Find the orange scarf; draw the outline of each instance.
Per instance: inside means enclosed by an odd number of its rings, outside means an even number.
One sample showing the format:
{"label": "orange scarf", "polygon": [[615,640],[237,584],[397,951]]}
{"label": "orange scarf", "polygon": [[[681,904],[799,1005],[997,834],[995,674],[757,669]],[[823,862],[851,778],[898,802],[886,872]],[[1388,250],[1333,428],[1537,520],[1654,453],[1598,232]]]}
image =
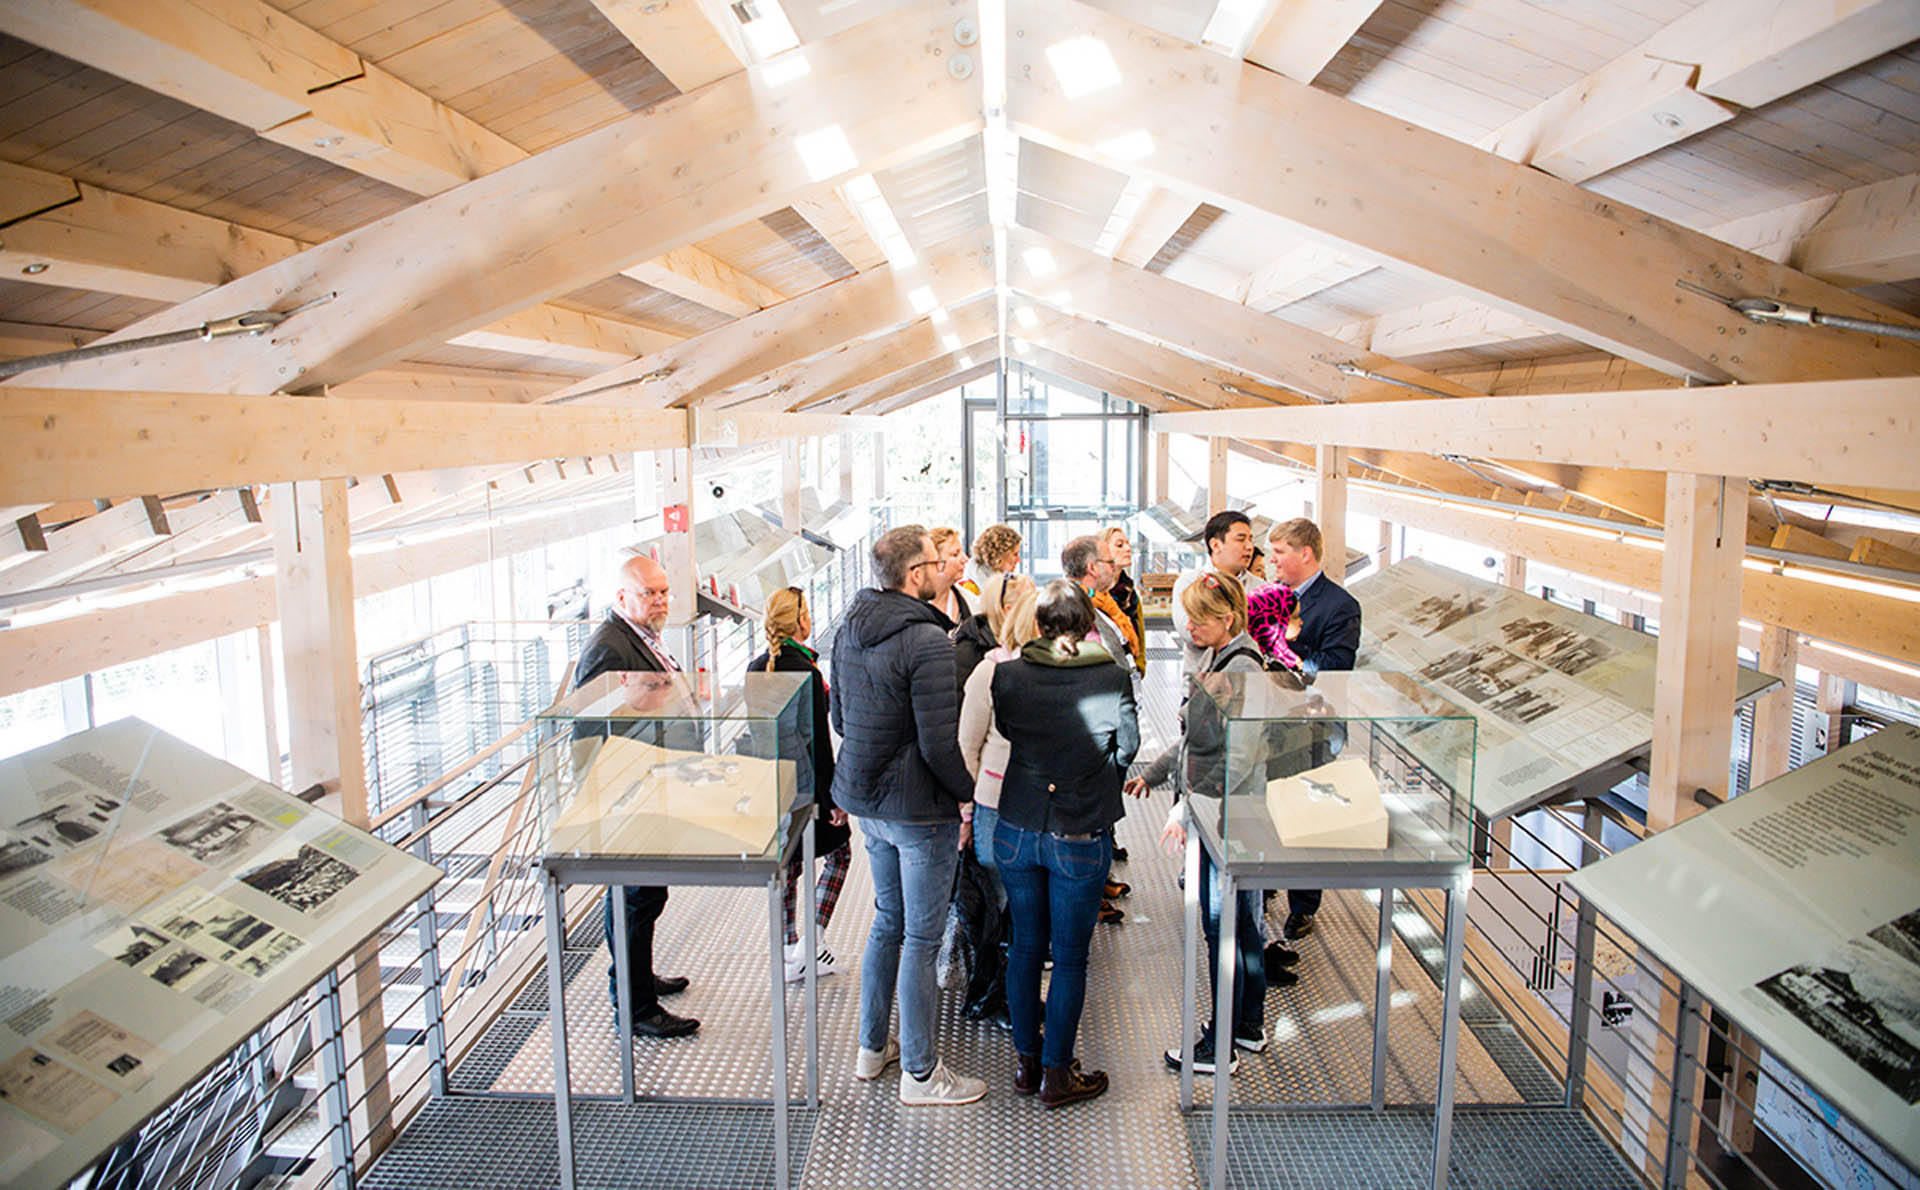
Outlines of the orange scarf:
{"label": "orange scarf", "polygon": [[1142,655],[1135,626],[1130,618],[1123,613],[1109,592],[1102,591],[1092,594],[1092,603],[1096,609],[1106,614],[1121,634],[1129,652],[1135,659]]}

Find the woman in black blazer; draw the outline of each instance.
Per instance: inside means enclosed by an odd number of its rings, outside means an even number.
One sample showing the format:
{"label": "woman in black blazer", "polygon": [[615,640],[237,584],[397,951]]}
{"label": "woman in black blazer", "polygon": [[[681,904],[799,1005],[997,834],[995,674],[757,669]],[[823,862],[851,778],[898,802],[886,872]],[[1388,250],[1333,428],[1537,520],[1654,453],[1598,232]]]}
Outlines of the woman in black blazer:
{"label": "woman in black blazer", "polygon": [[[1015,1092],[1037,1095],[1050,1108],[1101,1095],[1109,1086],[1105,1072],[1081,1070],[1072,1054],[1085,995],[1088,949],[1111,862],[1110,828],[1122,815],[1122,779],[1140,744],[1131,678],[1092,634],[1095,612],[1085,592],[1074,581],[1056,580],[1041,590],[1034,614],[1040,637],[1023,647],[1016,659],[998,663],[991,685],[996,725],[1010,744],[994,841],[995,860],[1007,893],[1012,924],[1007,989],[1017,1055]],[[1054,965],[1041,1028],[1040,972],[1050,950]]]}
{"label": "woman in black blazer", "polygon": [[[834,770],[827,687],[817,664],[817,654],[805,644],[812,627],[804,593],[790,586],[769,598],[765,626],[767,650],[749,662],[748,671],[803,672],[811,674],[815,813],[814,851],[823,861],[816,889],[817,927],[823,937],[852,864],[851,833],[846,812],[834,806],[831,794]],[[797,885],[801,875],[802,861],[797,853],[789,866],[784,890],[786,979],[791,982],[804,978],[808,958],[802,951],[797,920]],[[835,958],[823,943],[815,959],[820,977],[836,973]]]}

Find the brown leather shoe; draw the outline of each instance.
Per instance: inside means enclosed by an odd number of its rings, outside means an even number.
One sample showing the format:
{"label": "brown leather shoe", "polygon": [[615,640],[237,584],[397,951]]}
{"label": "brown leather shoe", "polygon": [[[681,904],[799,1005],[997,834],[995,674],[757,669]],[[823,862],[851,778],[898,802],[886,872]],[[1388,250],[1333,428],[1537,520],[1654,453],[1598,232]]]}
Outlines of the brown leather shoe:
{"label": "brown leather shoe", "polygon": [[1083,1072],[1077,1060],[1067,1066],[1047,1068],[1043,1074],[1037,1098],[1043,1106],[1050,1109],[1097,1097],[1105,1093],[1109,1085],[1108,1075],[1103,1071]]}
{"label": "brown leather shoe", "polygon": [[1126,916],[1124,911],[1104,899],[1100,906],[1098,917],[1098,923],[1109,924],[1123,922]]}
{"label": "brown leather shoe", "polygon": [[1105,884],[1102,896],[1109,900],[1117,899],[1128,895],[1131,890],[1130,885],[1125,882],[1109,879]]}
{"label": "brown leather shoe", "polygon": [[1014,1089],[1018,1095],[1032,1095],[1040,1088],[1042,1081],[1041,1058],[1037,1055],[1030,1056],[1017,1054],[1014,1081]]}

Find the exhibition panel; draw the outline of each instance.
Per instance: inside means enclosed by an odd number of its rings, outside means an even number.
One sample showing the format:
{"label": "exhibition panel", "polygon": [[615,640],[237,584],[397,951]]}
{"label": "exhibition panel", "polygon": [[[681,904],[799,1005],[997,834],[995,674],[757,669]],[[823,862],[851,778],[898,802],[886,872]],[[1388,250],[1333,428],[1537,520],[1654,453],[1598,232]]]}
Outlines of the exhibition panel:
{"label": "exhibition panel", "polygon": [[293,1001],[321,982],[322,1012],[335,1026],[317,1041],[329,1062],[340,1058],[335,968],[440,877],[440,870],[137,719],[127,718],[0,762],[0,811],[8,825],[0,849],[0,974],[8,1030],[0,1034],[0,1182],[21,1187],[63,1186]]}

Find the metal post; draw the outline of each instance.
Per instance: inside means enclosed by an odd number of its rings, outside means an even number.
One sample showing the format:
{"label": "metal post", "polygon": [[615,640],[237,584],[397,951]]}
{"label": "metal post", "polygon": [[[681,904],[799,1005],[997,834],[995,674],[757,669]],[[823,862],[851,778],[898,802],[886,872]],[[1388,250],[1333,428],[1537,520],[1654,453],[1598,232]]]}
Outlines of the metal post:
{"label": "metal post", "polygon": [[769,921],[769,950],[771,994],[771,1075],[774,1134],[773,1140],[776,1190],[787,1190],[790,1184],[788,1141],[789,1134],[786,1038],[786,1013],[783,944],[784,939],[782,894],[784,871],[778,869],[767,885]]}
{"label": "metal post", "polygon": [[[804,896],[804,917],[801,933],[803,952],[806,956],[804,992],[804,1042],[806,1050],[806,1079],[807,1105],[811,1110],[819,1107],[818,1021],[818,961],[819,945],[815,883],[815,840],[811,820],[803,826],[801,881],[796,891],[796,907],[800,906]],[[814,813],[820,812],[816,804]]]}
{"label": "metal post", "polygon": [[[426,1041],[430,1067],[429,1074],[430,1096],[435,1099],[444,1098],[447,1088],[443,992],[437,927],[437,883],[423,893],[418,903],[418,929],[426,1021]],[[411,849],[414,855],[429,864],[434,863],[429,830],[429,813],[424,801],[416,801],[410,811],[410,828],[416,839]]]}
{"label": "metal post", "polygon": [[1385,1107],[1385,1084],[1391,984],[1393,888],[1381,888],[1376,951],[1376,984],[1374,1006],[1374,1032],[1371,1079],[1371,1108],[1378,1113]]}
{"label": "metal post", "polygon": [[1198,952],[1201,931],[1200,924],[1200,843],[1193,817],[1182,802],[1182,815],[1186,828],[1185,878],[1184,883],[1182,1012],[1180,1030],[1181,1042],[1180,1102],[1182,1111],[1192,1111],[1194,1090],[1193,1053],[1195,1019],[1197,1014]]}
{"label": "metal post", "polygon": [[570,1085],[565,1029],[564,978],[563,968],[564,946],[563,900],[559,880],[552,872],[543,870],[550,1024],[555,1082],[556,1133],[562,1190],[575,1190],[575,1159],[570,1107]]}
{"label": "metal post", "polygon": [[1457,1064],[1461,987],[1467,904],[1470,893],[1471,873],[1458,878],[1446,893],[1446,925],[1441,1048],[1439,1068],[1438,1101],[1436,1107],[1433,1188],[1440,1190],[1447,1184],[1452,1116],[1455,1097],[1455,1072]]}
{"label": "metal post", "polygon": [[1675,1045],[1670,1073],[1667,1145],[1663,1168],[1663,1187],[1667,1190],[1684,1190],[1691,1164],[1691,1128],[1687,1119],[1693,1112],[1694,1065],[1698,1057],[1700,994],[1683,980],[1679,983],[1678,1010],[1675,1022]]}
{"label": "metal post", "polygon": [[334,1172],[334,1183],[341,1190],[353,1190],[355,1183],[349,1100],[346,1084],[346,1063],[337,969],[329,969],[318,985],[320,997],[317,1007],[322,1033],[319,1053],[324,1086],[322,1092],[323,1116],[328,1129],[328,1145]]}
{"label": "metal post", "polygon": [[1604,856],[1595,841],[1601,839],[1606,819],[1598,800],[1588,800],[1584,806],[1582,825],[1583,836],[1580,842],[1580,860],[1582,868],[1596,862]]}
{"label": "metal post", "polygon": [[1592,1005],[1594,948],[1597,926],[1596,913],[1591,903],[1582,898],[1577,913],[1572,996],[1570,1004],[1570,1016],[1565,1107],[1575,1111],[1581,1110],[1584,1097],[1585,1070]]}
{"label": "metal post", "polygon": [[628,1103],[635,1102],[635,1071],[632,1016],[634,990],[631,986],[628,937],[628,908],[623,886],[613,885],[608,888],[608,901],[612,917],[612,959],[615,975],[616,1042],[619,1047],[622,1101]]}
{"label": "metal post", "polygon": [[1215,1042],[1212,1115],[1213,1119],[1212,1153],[1209,1182],[1213,1190],[1223,1190],[1226,1172],[1231,1071],[1234,1054],[1233,1045],[1234,977],[1237,961],[1237,895],[1232,877],[1225,864],[1215,865],[1220,889],[1220,916],[1216,981],[1214,992]]}

